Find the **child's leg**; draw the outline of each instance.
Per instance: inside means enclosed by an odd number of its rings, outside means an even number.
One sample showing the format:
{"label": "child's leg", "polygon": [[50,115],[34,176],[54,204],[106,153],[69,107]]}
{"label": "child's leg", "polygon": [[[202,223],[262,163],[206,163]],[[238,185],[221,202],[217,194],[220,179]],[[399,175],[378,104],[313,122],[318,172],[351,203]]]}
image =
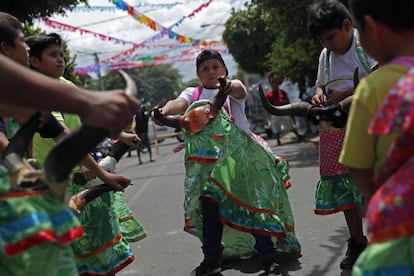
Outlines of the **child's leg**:
{"label": "child's leg", "polygon": [[260,255],[265,271],[265,275],[267,275],[271,271],[274,273],[280,273],[280,269],[279,264],[273,242],[270,236],[268,236],[253,234],[253,235],[255,239],[256,243],[255,247]]}
{"label": "child's leg", "polygon": [[255,247],[260,255],[262,257],[267,259],[268,258],[272,258],[276,256],[276,251],[273,243],[270,236],[268,236],[253,234],[253,235],[255,238],[256,243]]}
{"label": "child's leg", "polygon": [[219,209],[217,205],[206,199],[200,199],[202,209],[203,219],[203,234],[202,232],[203,245],[202,247],[204,255],[204,261],[207,265],[211,265],[213,266],[221,264],[221,256],[222,252],[221,243],[222,236],[223,226],[219,219]]}
{"label": "child's leg", "polygon": [[349,232],[351,237],[348,241],[348,246],[345,257],[340,263],[340,269],[351,269],[361,253],[367,247],[367,242],[366,238],[363,234],[362,220],[358,213],[356,209],[344,211],[345,218],[347,223]]}
{"label": "child's leg", "polygon": [[139,163],[140,164],[142,164],[141,153],[141,151],[142,143],[137,150],[137,155]]}
{"label": "child's leg", "polygon": [[155,161],[154,160],[152,156],[152,153],[150,144],[148,144],[148,150],[150,161],[151,162]]}
{"label": "child's leg", "polygon": [[352,239],[353,239],[358,243],[366,243],[366,238],[363,233],[362,219],[361,218],[356,209],[351,209],[353,210],[348,210],[344,211],[344,213],[348,228],[348,230]]}
{"label": "child's leg", "polygon": [[152,156],[151,145],[149,138],[148,133],[143,134],[145,135],[145,144],[148,150],[150,161],[151,162],[155,161],[154,160]]}

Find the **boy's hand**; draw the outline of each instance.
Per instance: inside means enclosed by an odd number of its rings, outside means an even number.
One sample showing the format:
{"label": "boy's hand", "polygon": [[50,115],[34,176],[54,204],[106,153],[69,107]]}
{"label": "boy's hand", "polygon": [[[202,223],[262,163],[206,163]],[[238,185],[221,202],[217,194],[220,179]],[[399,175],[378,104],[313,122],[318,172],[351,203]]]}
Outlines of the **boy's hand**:
{"label": "boy's hand", "polygon": [[[153,109],[150,113],[150,116],[151,118],[154,123],[155,124],[161,126],[163,126],[163,124],[155,118],[154,111]],[[158,108],[158,110],[161,115],[165,115],[165,113],[163,109],[164,108]]]}
{"label": "boy's hand", "polygon": [[141,143],[141,139],[134,133],[121,132],[119,138],[122,142],[131,147],[134,149],[138,149]]}
{"label": "boy's hand", "polygon": [[315,106],[323,106],[324,102],[325,104],[326,99],[325,95],[324,95],[320,93],[315,93],[315,95],[313,96],[311,100],[311,104]]}
{"label": "boy's hand", "polygon": [[[120,175],[110,173],[105,171],[103,176],[100,177],[100,178],[104,183],[113,187],[118,191],[124,191],[125,187],[127,187],[130,183],[130,179]],[[123,183],[122,185],[119,183]]]}
{"label": "boy's hand", "polygon": [[140,101],[134,97],[126,95],[123,90],[113,90],[99,93],[95,92],[87,91],[89,98],[88,105],[80,115],[84,124],[89,126],[107,129],[109,132],[111,137],[116,137],[132,120],[132,119],[140,105]]}

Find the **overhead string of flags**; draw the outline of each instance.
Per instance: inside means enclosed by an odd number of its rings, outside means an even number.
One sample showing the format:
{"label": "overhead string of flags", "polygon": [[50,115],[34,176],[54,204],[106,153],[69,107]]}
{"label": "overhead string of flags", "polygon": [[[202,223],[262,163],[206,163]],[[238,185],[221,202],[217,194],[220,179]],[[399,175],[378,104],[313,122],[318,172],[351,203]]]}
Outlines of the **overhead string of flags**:
{"label": "overhead string of flags", "polygon": [[[225,42],[221,40],[213,40],[195,39],[173,31],[172,29],[182,24],[182,22],[188,18],[192,18],[202,10],[208,7],[212,0],[207,1],[199,6],[187,15],[181,18],[173,24],[168,27],[166,27],[140,12],[136,8],[121,0],[107,0],[111,3],[115,5],[115,8],[125,11],[138,22],[147,26],[158,33],[140,43],[136,43],[118,38],[60,22],[46,18],[40,18],[39,20],[49,27],[66,31],[76,32],[81,35],[91,35],[101,40],[124,45],[132,44],[132,47],[121,52],[113,56],[100,60],[99,63],[81,67],[75,67],[75,72],[79,74],[87,74],[92,72],[96,72],[99,68],[109,71],[136,68],[154,65],[188,61],[194,59],[194,49],[190,49],[184,50],[172,56],[164,52],[158,55],[157,54],[143,58],[138,58],[132,54],[140,48],[154,47],[154,42],[166,37],[175,40],[176,44],[163,44],[163,48],[176,49],[180,47],[180,44],[187,47],[190,45],[199,48],[215,46],[226,46]],[[112,7],[101,7],[78,7],[73,11],[84,11],[91,9],[101,11],[108,11],[107,8],[111,9]],[[169,8],[183,3],[179,2],[167,4],[149,4],[153,6],[163,6]],[[226,56],[228,53],[227,47],[221,53]],[[137,6],[140,7],[146,3],[142,3]]]}

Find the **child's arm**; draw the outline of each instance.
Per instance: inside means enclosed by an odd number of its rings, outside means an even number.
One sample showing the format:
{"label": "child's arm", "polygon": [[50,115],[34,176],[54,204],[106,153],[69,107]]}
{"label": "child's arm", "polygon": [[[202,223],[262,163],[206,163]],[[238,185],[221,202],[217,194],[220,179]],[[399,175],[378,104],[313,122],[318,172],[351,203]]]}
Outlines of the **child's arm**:
{"label": "child's arm", "polygon": [[164,106],[160,108],[160,113],[163,115],[175,115],[183,113],[186,109],[187,109],[188,105],[187,101],[183,98],[182,97],[178,97],[178,98],[168,101]]}
{"label": "child's arm", "polygon": [[141,143],[141,139],[134,133],[130,133],[123,131],[119,134],[118,138],[121,140],[121,141],[134,149],[137,149]]}
{"label": "child's arm", "polygon": [[98,163],[89,155],[88,154],[80,164],[84,166],[91,172],[87,172],[88,175],[84,177],[88,179],[94,178],[91,176],[94,174],[106,184],[111,186],[117,189],[118,190],[123,191],[124,187],[122,185],[118,184],[122,182],[128,184],[130,183],[130,179],[120,175],[110,173],[106,171],[98,165]]}
{"label": "child's arm", "polygon": [[242,82],[235,81],[229,80],[231,79],[226,79],[226,85],[224,89],[224,91],[226,94],[231,96],[236,99],[243,99],[247,97],[247,93],[244,87],[241,83]]}
{"label": "child's arm", "polygon": [[130,122],[140,103],[136,98],[125,95],[122,90],[116,90],[105,93],[97,93],[92,91],[70,87],[65,84],[60,83],[56,80],[24,67],[4,56],[0,54],[0,82],[2,85],[1,94],[3,103],[12,104],[31,108],[51,110],[57,110],[70,113],[75,113],[81,115],[83,123],[96,127],[102,127],[110,131],[111,136],[115,136]]}

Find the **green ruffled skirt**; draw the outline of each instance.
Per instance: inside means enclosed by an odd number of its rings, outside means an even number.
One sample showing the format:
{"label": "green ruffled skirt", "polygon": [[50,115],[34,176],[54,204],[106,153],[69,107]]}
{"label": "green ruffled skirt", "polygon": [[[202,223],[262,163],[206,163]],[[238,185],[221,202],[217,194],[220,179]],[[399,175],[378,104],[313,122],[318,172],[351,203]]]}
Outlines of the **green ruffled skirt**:
{"label": "green ruffled skirt", "polygon": [[317,185],[314,204],[314,213],[320,215],[327,215],[347,210],[356,209],[363,217],[364,213],[364,207],[361,194],[350,178],[346,173],[341,175],[329,176],[322,176]]}
{"label": "green ruffled skirt", "polygon": [[[85,232],[81,238],[72,244],[79,275],[112,275],[119,271],[132,262],[134,258],[128,242],[122,233],[118,215],[114,207],[114,193],[110,192],[104,194],[93,200],[83,209],[79,217]],[[84,189],[83,186],[72,184],[69,188],[70,195],[74,195]]]}
{"label": "green ruffled skirt", "polygon": [[[275,244],[276,251],[300,255],[301,248],[294,231],[294,221],[285,185],[288,180],[288,169],[286,161],[271,153],[241,129],[234,125],[224,113],[220,113],[202,132],[195,134],[185,132],[185,166],[186,170],[185,185],[185,230],[201,239],[202,229],[202,219],[199,197],[209,197],[218,204],[220,219],[224,225],[222,243],[224,245],[223,258],[248,257],[257,252],[254,248],[255,242],[252,233],[271,236]],[[195,102],[189,109],[205,103]]]}
{"label": "green ruffled skirt", "polygon": [[47,270],[47,275],[66,276],[70,276],[77,275],[77,270],[71,243],[82,236],[83,232],[82,228],[78,220],[71,211],[64,205],[45,192],[10,192],[10,185],[7,173],[4,167],[0,165],[0,275],[44,275]]}
{"label": "green ruffled skirt", "polygon": [[126,200],[125,196],[120,192],[114,192],[113,195],[114,208],[119,220],[122,234],[128,242],[135,242],[140,240],[146,237],[146,233],[143,227],[137,218],[135,218],[128,206]]}

